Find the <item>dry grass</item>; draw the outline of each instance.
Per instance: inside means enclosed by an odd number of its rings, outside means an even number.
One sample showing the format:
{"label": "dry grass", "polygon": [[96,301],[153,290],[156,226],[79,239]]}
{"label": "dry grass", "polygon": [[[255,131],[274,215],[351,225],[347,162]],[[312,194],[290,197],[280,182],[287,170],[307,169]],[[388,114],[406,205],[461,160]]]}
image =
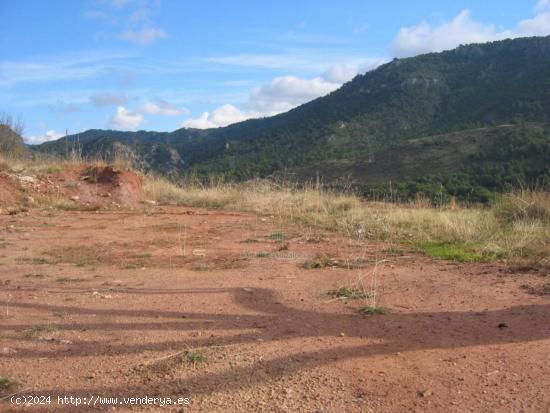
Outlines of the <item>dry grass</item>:
{"label": "dry grass", "polygon": [[[279,185],[265,180],[256,180],[241,184],[230,184],[219,181],[203,184],[196,180],[189,179],[176,185],[164,179],[153,176],[144,176],[144,190],[147,197],[160,203],[253,212],[273,217],[274,221],[282,226],[292,223],[304,224],[308,227],[340,232],[355,240],[371,240],[402,244],[406,243],[431,255],[463,261],[475,261],[503,258],[519,267],[550,267],[550,197],[547,192],[524,190],[504,195],[493,206],[486,208],[461,206],[453,202],[446,207],[433,208],[425,199],[420,198],[410,204],[398,204],[363,201],[354,194],[329,192],[314,186]],[[81,158],[75,157],[67,161],[49,156],[20,158],[2,156],[0,160],[0,170],[31,174],[50,173],[81,162]],[[63,209],[74,209],[74,205],[67,199],[37,199],[37,204]],[[102,159],[92,161],[99,166],[106,164]]]}
{"label": "dry grass", "polygon": [[[209,186],[187,181],[184,186],[180,187],[158,178],[146,179],[145,190],[149,197],[161,203],[246,211],[272,216],[280,222],[298,223],[344,233],[351,239],[380,240],[395,243],[407,243],[436,256],[441,251],[441,258],[449,258],[464,261],[476,261],[504,258],[511,263],[523,263],[530,267],[547,266],[550,249],[550,199],[548,193],[525,190],[504,196],[494,205],[486,208],[461,206],[454,202],[447,207],[432,208],[427,202],[416,202],[408,204],[365,202],[355,195],[323,191],[313,187],[299,187],[291,185],[277,185],[267,181],[259,180],[238,185],[212,182]],[[445,246],[452,246],[452,252]],[[438,245],[443,248],[433,248]]]}

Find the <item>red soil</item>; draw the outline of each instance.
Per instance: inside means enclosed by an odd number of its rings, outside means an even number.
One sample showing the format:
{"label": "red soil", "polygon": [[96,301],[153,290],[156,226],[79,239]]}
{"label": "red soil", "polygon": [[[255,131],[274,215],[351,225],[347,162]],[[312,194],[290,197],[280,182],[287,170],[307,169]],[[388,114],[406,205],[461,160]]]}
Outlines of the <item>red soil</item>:
{"label": "red soil", "polygon": [[72,167],[67,167],[61,171],[37,176],[21,176],[13,174],[0,175],[0,206],[10,206],[14,207],[19,205],[23,196],[33,198],[46,197],[64,201],[71,200],[75,205],[85,205],[98,208],[119,205],[129,206],[137,204],[143,198],[142,187],[142,180],[139,175],[131,171],[114,169],[109,166],[103,167],[79,165]]}
{"label": "red soil", "polygon": [[[0,411],[87,411],[87,407],[58,406],[57,396],[135,396],[190,397],[191,406],[183,406],[185,412],[550,412],[550,298],[529,294],[521,285],[535,286],[544,281],[540,274],[512,274],[501,264],[458,264],[429,259],[404,250],[403,255],[390,255],[385,245],[356,242],[308,228],[284,227],[268,217],[180,208],[156,208],[146,212],[37,212],[1,217],[0,284],[0,375],[20,382],[19,395],[51,395],[52,405],[23,407],[10,404],[9,397],[0,401]],[[364,316],[355,311],[368,303],[364,300],[339,300],[326,295],[329,290],[361,280],[369,287],[375,274],[380,305],[391,311],[385,315]],[[359,271],[333,266],[306,270],[301,264],[319,254],[339,260],[366,258],[367,266]],[[178,412],[182,406],[116,406],[116,411]],[[289,250],[268,236],[274,232],[284,232]],[[114,410],[114,406],[102,405],[95,410]],[[7,397],[18,390],[3,390]]]}

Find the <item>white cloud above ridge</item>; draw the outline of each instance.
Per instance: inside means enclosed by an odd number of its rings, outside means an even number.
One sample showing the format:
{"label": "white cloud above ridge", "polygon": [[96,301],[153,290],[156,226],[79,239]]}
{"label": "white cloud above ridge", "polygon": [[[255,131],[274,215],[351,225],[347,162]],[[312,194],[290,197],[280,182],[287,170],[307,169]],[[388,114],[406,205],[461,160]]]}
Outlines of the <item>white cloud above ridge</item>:
{"label": "white cloud above ridge", "polygon": [[30,145],[35,145],[50,141],[56,140],[62,137],[63,135],[62,133],[58,133],[54,130],[48,130],[42,135],[38,135],[29,136],[24,138],[25,143],[29,144]]}
{"label": "white cloud above ridge", "polygon": [[136,130],[145,120],[142,114],[139,113],[126,108],[123,106],[118,106],[114,115],[110,118],[109,122],[109,126],[115,129],[122,130]]}
{"label": "white cloud above ridge", "polygon": [[257,117],[254,114],[241,112],[238,108],[230,104],[226,104],[217,108],[211,112],[203,112],[199,118],[189,119],[183,121],[180,126],[186,128],[193,128],[204,129],[221,127],[248,119],[252,117]]}
{"label": "white cloud above ridge", "polygon": [[402,27],[394,39],[391,46],[393,53],[396,57],[407,57],[430,52],[438,52],[451,49],[463,44],[485,42],[525,36],[546,35],[550,34],[550,0],[540,0],[535,7],[535,15],[531,18],[519,21],[515,28],[507,30],[499,30],[493,25],[477,21],[472,18],[470,10],[463,10],[451,20],[442,22],[435,26],[424,21],[414,26]]}
{"label": "white cloud above ridge", "polygon": [[145,113],[154,115],[173,116],[189,115],[192,113],[186,108],[181,108],[171,104],[166,101],[161,99],[157,99],[156,102],[146,101],[140,106],[139,111]]}

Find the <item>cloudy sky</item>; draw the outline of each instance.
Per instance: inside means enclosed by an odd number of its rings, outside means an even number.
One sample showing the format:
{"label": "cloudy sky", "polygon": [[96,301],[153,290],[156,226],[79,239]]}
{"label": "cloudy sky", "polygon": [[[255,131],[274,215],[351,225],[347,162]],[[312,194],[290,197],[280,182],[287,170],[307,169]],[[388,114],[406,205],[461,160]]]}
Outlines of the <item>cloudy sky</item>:
{"label": "cloudy sky", "polygon": [[507,0],[461,1],[457,0],[327,1],[268,1],[78,0],[0,0],[0,111],[19,117],[25,122],[25,140],[32,144],[60,137],[67,129],[70,134],[92,128],[171,131],[183,127],[205,128],[222,126],[249,118],[273,115],[330,92],[355,75],[372,69],[394,57],[405,57],[427,52],[449,49],[461,44],[514,37],[550,34],[550,0]]}

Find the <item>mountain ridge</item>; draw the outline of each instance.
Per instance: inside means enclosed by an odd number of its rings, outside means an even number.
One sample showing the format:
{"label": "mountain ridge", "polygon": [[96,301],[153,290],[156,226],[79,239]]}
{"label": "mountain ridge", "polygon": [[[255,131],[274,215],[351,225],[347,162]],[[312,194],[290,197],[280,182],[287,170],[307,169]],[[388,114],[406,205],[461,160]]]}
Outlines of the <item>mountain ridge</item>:
{"label": "mountain ridge", "polygon": [[[127,132],[92,130],[66,138],[73,145],[77,142],[85,155],[92,156],[100,154],[109,158],[120,152],[126,153],[137,167],[173,176],[192,173],[199,176],[216,175],[238,180],[276,175],[285,170],[310,171],[308,175],[299,172],[300,179],[311,179],[313,169],[326,170],[325,177],[329,183],[335,181],[328,167],[336,162],[371,163],[391,147],[395,151],[406,151],[408,140],[493,127],[504,124],[529,125],[526,130],[546,136],[534,138],[538,143],[542,139],[544,149],[541,156],[546,156],[547,126],[550,116],[550,36],[523,38],[463,46],[447,51],[394,60],[362,75],[358,75],[335,91],[281,114],[265,118],[247,120],[221,128],[205,129],[179,129],[172,132],[155,132],[149,131]],[[40,145],[37,150],[63,153],[63,142],[57,141]],[[363,187],[378,186],[368,175],[355,177]],[[414,180],[424,176],[411,175],[407,179]]]}

